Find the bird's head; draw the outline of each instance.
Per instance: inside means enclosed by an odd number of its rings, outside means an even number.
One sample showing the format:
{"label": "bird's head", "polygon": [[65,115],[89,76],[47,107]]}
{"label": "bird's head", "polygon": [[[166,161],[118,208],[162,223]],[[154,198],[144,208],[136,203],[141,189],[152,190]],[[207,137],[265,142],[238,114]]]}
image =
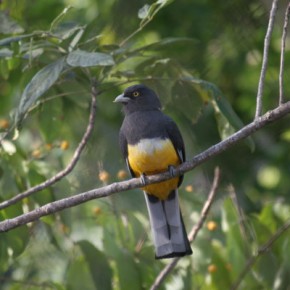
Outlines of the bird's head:
{"label": "bird's head", "polygon": [[159,99],[155,92],[153,90],[142,84],[137,84],[139,85],[134,85],[129,87],[125,89],[124,93],[116,97],[115,101],[114,102],[123,104],[125,114],[131,113],[136,111],[159,110],[161,109],[161,104]]}

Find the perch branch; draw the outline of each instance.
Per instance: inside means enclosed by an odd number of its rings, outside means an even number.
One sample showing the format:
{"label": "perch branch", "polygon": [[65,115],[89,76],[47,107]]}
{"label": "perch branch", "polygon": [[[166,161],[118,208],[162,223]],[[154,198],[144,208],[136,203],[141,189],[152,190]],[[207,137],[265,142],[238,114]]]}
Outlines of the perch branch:
{"label": "perch branch", "polygon": [[[144,187],[140,178],[133,178],[133,179],[121,182],[114,183],[106,186],[81,193],[47,204],[20,216],[0,222],[0,232],[4,232],[28,223],[37,220],[41,217],[58,212],[66,208],[69,208],[93,199],[105,197],[118,192],[126,191],[130,189]],[[268,112],[254,121],[219,143],[210,147],[190,160],[183,163],[180,166],[176,167],[175,174],[177,176],[185,173],[221,153],[238,142],[244,139],[265,126],[280,119],[287,114],[290,113],[290,100],[275,109]],[[172,175],[168,172],[163,173],[147,177],[147,184],[157,183],[172,178]]]}

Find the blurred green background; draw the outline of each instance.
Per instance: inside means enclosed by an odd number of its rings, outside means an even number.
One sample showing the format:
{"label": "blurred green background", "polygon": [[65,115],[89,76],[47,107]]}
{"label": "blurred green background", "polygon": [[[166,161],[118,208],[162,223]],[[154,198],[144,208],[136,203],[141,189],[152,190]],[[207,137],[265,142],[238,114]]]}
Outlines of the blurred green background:
{"label": "blurred green background", "polygon": [[[97,114],[93,133],[73,172],[56,184],[0,211],[0,220],[11,218],[50,202],[129,177],[118,146],[118,133],[122,120],[121,107],[111,102],[128,86],[135,83],[144,83],[156,90],[167,113],[177,122],[184,136],[188,159],[224,138],[253,119],[264,41],[272,1],[253,0],[215,1],[209,0],[149,1],[53,0],[49,1],[5,0],[0,2],[0,133],[2,137],[10,130],[0,150],[0,201],[4,201],[49,178],[67,165],[86,128],[89,115],[91,80],[96,77],[100,94],[97,99]],[[290,140],[289,116],[261,131],[187,174],[180,190],[180,202],[188,232],[197,221],[211,185],[214,167],[219,166],[223,174],[217,196],[206,222],[193,245],[193,255],[182,259],[160,289],[230,289],[237,281],[248,260],[290,218],[289,174],[290,170],[289,144]],[[158,274],[169,261],[155,261],[146,207],[141,190],[132,190],[71,208],[0,235],[0,289],[148,289]],[[290,289],[290,234],[288,230],[248,270],[238,289]],[[264,112],[277,106],[279,89],[278,83],[281,37],[285,7],[288,1],[280,1],[269,52],[269,60],[264,93]],[[290,57],[288,36],[285,59],[285,97],[289,97],[289,69]],[[98,62],[101,56],[106,58],[107,62]],[[93,55],[98,63],[92,65]]]}

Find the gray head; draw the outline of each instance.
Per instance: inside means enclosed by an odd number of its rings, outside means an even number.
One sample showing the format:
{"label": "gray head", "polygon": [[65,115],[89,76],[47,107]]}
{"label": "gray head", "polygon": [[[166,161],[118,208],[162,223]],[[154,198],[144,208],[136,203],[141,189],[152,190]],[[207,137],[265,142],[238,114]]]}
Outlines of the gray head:
{"label": "gray head", "polygon": [[157,110],[161,110],[161,104],[159,99],[155,92],[151,89],[142,84],[137,84],[139,85],[134,85],[129,87],[125,89],[124,93],[118,96],[114,101],[114,102],[118,102],[123,104],[124,113],[127,114],[137,111]]}

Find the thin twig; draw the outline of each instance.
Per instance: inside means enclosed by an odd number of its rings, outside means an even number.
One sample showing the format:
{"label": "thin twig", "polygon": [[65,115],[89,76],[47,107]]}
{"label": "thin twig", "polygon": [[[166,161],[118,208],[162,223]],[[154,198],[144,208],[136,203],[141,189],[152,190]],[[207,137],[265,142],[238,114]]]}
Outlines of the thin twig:
{"label": "thin twig", "polygon": [[[194,241],[199,231],[202,227],[207,217],[210,208],[212,204],[219,184],[220,176],[220,169],[217,167],[215,170],[213,183],[211,188],[207,199],[202,209],[200,218],[196,225],[194,226],[193,227],[188,236],[190,242]],[[158,289],[165,279],[175,267],[178,262],[180,258],[178,257],[173,259],[172,260],[172,261],[164,267],[164,269],[159,273],[151,287],[150,290],[154,290]]]}
{"label": "thin twig", "polygon": [[18,202],[19,201],[25,198],[54,184],[63,178],[71,172],[77,163],[84,148],[87,143],[93,129],[95,120],[96,112],[96,97],[98,94],[95,85],[92,85],[92,94],[91,107],[88,125],[82,139],[77,147],[71,160],[67,166],[62,170],[52,177],[37,185],[19,194],[8,200],[6,200],[0,203],[0,209],[3,209]]}
{"label": "thin twig", "polygon": [[[147,176],[146,183],[151,184],[156,183],[170,179],[176,176],[184,174],[201,164],[223,152],[238,142],[244,139],[265,126],[280,119],[289,113],[290,113],[290,100],[277,108],[265,114],[227,138],[217,144],[212,146],[203,152],[197,155],[190,160],[183,163],[175,168],[175,173],[173,177],[171,173],[167,172],[150,176]],[[105,197],[117,193],[144,186],[143,181],[139,178],[134,178],[129,180],[115,183],[99,188],[95,189],[49,203],[34,210],[11,219],[8,219],[0,222],[0,232],[4,232],[28,223],[37,220],[41,217],[81,204],[90,200]]]}
{"label": "thin twig", "polygon": [[285,102],[284,97],[284,66],[285,52],[286,40],[288,25],[290,10],[290,0],[289,2],[286,9],[284,20],[283,33],[282,32],[281,47],[280,65],[279,80],[279,103],[280,105]]}
{"label": "thin twig", "polygon": [[269,240],[267,240],[264,244],[259,247],[256,253],[256,254],[249,258],[244,268],[241,272],[238,278],[235,283],[234,283],[230,289],[231,290],[236,290],[247,274],[251,269],[251,268],[262,255],[269,251],[273,244],[280,238],[282,234],[290,228],[290,220],[288,220],[284,225],[277,230],[275,234],[271,236]]}
{"label": "thin twig", "polygon": [[[140,23],[139,28],[138,28],[131,34],[127,37],[120,43],[120,47],[124,46],[128,41],[140,32],[141,32],[143,28],[149,24],[153,19],[156,14],[166,5],[166,1],[164,1],[159,3],[159,7],[157,7],[155,11],[154,11],[151,16],[148,11],[148,16],[146,16],[146,19],[142,19]],[[148,9],[152,9],[151,7]]]}
{"label": "thin twig", "polygon": [[198,222],[192,229],[188,236],[190,242],[194,241],[196,237],[198,232],[201,228],[206,219],[216,193],[217,189],[219,185],[220,179],[220,171],[219,167],[216,167],[214,173],[214,177],[211,189],[210,190],[208,197],[203,207],[201,214],[201,216]]}
{"label": "thin twig", "polygon": [[269,21],[267,30],[264,42],[264,47],[262,65],[260,77],[258,87],[258,89],[256,101],[256,110],[255,119],[257,119],[262,113],[262,98],[263,94],[265,77],[267,68],[268,60],[268,55],[271,36],[273,29],[275,16],[277,8],[277,4],[278,0],[273,0],[272,4],[272,8],[271,8]]}

